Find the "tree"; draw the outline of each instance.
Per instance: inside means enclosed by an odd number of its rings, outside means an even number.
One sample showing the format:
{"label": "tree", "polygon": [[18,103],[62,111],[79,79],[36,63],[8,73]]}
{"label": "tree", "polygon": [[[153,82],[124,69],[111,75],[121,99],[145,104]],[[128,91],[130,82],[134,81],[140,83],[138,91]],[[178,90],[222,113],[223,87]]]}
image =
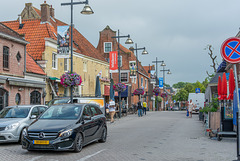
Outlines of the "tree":
{"label": "tree", "polygon": [[194,92],[194,88],[193,84],[189,83],[187,83],[184,88],[188,93],[193,93]]}
{"label": "tree", "polygon": [[[212,61],[212,65],[209,66],[212,67],[215,74],[217,72],[217,68],[218,64],[216,58],[217,58],[216,54],[214,57],[213,49],[212,45],[207,45],[207,48],[206,46],[205,50],[209,50],[208,54],[210,57]],[[213,75],[208,73],[210,72],[207,71],[206,72],[209,77]]]}
{"label": "tree", "polygon": [[187,83],[188,82],[179,82],[175,84],[173,84],[173,88],[184,88]]}
{"label": "tree", "polygon": [[167,84],[164,83],[165,88],[166,87],[171,87],[169,86],[171,85]]}
{"label": "tree", "polygon": [[183,89],[180,89],[174,97],[175,99],[173,100],[180,101],[187,101],[188,99],[188,94],[189,94],[186,90],[182,88]]}

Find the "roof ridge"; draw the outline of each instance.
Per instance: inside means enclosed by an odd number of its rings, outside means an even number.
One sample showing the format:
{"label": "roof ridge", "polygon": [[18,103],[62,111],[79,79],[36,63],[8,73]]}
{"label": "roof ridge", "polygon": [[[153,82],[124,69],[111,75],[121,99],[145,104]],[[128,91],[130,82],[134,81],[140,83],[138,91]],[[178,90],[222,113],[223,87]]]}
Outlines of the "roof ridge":
{"label": "roof ridge", "polygon": [[[22,36],[17,32],[5,25],[1,22],[0,21],[0,25],[1,25],[9,30],[15,34],[16,34],[20,37]],[[23,39],[23,38],[22,37],[22,39]]]}

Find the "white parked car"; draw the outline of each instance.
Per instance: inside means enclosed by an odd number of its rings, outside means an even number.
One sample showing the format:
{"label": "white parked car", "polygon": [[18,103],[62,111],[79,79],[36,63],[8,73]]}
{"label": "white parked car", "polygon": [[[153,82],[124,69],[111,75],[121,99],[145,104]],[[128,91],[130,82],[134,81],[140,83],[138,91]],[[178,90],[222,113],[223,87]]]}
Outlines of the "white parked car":
{"label": "white parked car", "polygon": [[3,108],[0,112],[0,143],[11,142],[16,142],[21,141],[21,134],[23,130],[24,129],[28,126],[43,112],[47,109],[47,106],[41,105],[21,105],[17,106],[11,106]]}

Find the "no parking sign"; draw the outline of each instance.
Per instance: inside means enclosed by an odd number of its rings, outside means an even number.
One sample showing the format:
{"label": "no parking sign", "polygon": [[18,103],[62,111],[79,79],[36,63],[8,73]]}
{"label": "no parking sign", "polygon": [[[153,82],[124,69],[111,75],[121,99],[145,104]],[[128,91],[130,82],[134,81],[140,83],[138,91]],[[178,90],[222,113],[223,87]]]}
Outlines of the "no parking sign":
{"label": "no parking sign", "polygon": [[221,47],[221,55],[223,58],[225,60],[230,63],[237,64],[235,63],[240,63],[240,39],[235,37],[231,38],[230,38],[226,40],[225,40]]}

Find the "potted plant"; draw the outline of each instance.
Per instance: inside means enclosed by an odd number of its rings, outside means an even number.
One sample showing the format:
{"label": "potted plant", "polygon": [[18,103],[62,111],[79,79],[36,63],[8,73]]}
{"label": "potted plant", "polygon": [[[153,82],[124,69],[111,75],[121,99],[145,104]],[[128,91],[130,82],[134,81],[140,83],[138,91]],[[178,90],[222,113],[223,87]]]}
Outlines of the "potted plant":
{"label": "potted plant", "polygon": [[73,86],[72,87],[76,86],[81,85],[82,81],[82,79],[80,75],[79,75],[75,72],[69,72],[69,71],[65,73],[61,76],[60,80],[62,81],[60,83],[65,87],[69,87]]}
{"label": "potted plant", "polygon": [[157,96],[160,94],[160,88],[159,87],[155,87],[153,90],[154,95]]}
{"label": "potted plant", "polygon": [[135,89],[133,93],[135,95],[143,95],[144,93],[144,89],[142,88],[138,88],[140,89]]}
{"label": "potted plant", "polygon": [[126,85],[124,83],[118,82],[120,83],[115,83],[117,84],[113,85],[113,89],[118,92],[124,92],[126,89]]}

